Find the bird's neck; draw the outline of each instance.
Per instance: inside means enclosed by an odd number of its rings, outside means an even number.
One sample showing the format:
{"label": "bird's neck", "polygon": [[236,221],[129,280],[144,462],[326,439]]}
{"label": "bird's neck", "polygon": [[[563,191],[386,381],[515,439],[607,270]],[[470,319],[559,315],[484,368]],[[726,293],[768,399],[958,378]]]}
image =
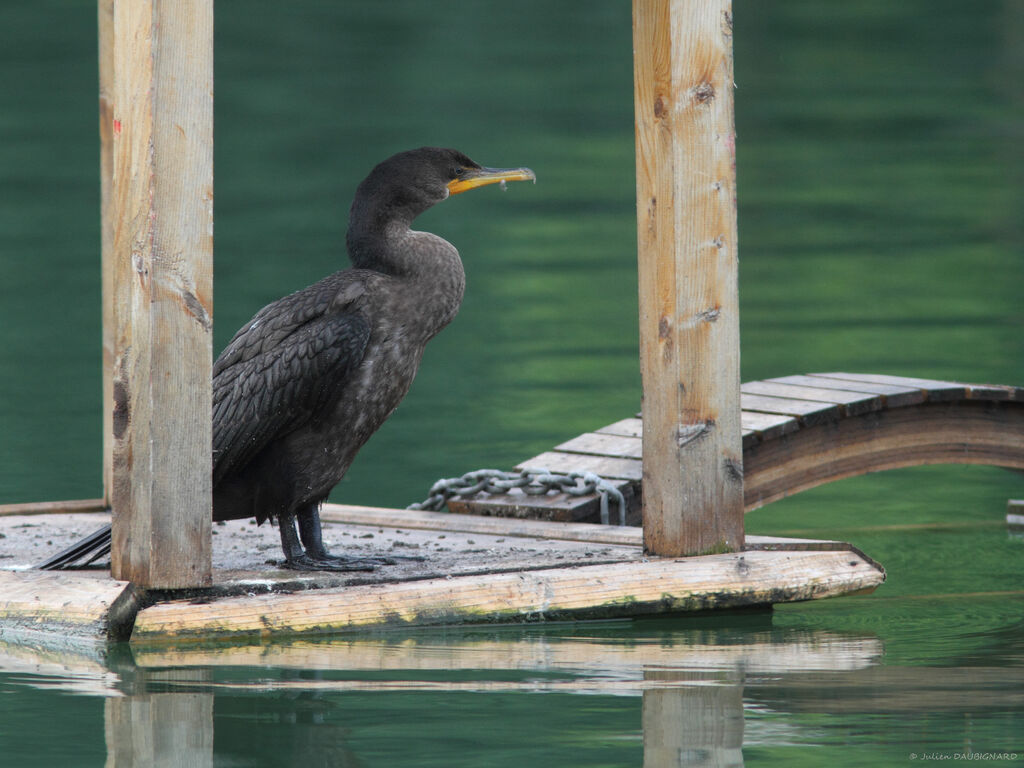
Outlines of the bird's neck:
{"label": "bird's neck", "polygon": [[347,237],[347,247],[351,262],[356,268],[367,269],[398,277],[416,278],[423,277],[428,278],[454,270],[461,274],[462,267],[457,250],[449,242],[434,234],[412,230],[407,222],[393,219],[386,222],[379,222],[374,226],[365,227],[353,222],[350,226]]}
{"label": "bird's neck", "polygon": [[436,333],[454,317],[460,307],[465,285],[465,273],[457,249],[445,239],[431,233],[412,230],[407,223],[392,220],[384,225],[371,228],[361,228],[356,225],[350,225],[347,242],[350,259],[355,267],[379,272],[398,279],[414,288],[417,300],[432,318],[429,324],[428,336]]}

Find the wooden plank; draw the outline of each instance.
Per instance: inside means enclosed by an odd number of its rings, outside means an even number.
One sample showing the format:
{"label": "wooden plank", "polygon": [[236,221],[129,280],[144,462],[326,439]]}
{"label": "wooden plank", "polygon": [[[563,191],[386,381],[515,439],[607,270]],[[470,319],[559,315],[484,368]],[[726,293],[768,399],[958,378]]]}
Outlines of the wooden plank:
{"label": "wooden plank", "polygon": [[798,418],[802,424],[808,425],[837,420],[842,416],[839,406],[835,404],[815,401],[750,394],[741,394],[741,402],[744,412],[757,412],[779,414]]}
{"label": "wooden plank", "polygon": [[831,373],[810,374],[810,375],[842,380],[893,385],[908,387],[915,387],[925,392],[929,400],[936,401],[942,401],[962,399],[967,397],[969,386],[961,383],[881,374],[867,374],[835,372]]}
{"label": "wooden plank", "polygon": [[22,515],[57,514],[99,512],[110,511],[104,499],[87,499],[50,502],[35,502],[0,505],[0,517]]}
{"label": "wooden plank", "polygon": [[633,0],[633,18],[641,374],[643,385],[643,486],[645,545],[651,553],[669,556],[743,548],[743,484],[739,391],[739,338],[731,2],[727,0]]}
{"label": "wooden plank", "polygon": [[175,3],[139,0],[114,5],[114,94],[112,195],[114,212],[113,245],[116,265],[113,292],[118,311],[115,345],[112,428],[114,436],[113,531],[112,574],[142,586],[170,588],[210,584],[211,471],[212,265],[212,63],[213,41],[212,0],[185,0]]}
{"label": "wooden plank", "polygon": [[1024,387],[984,384],[968,384],[968,397],[972,399],[993,400],[1024,400]]}
{"label": "wooden plank", "polygon": [[[763,439],[770,439],[799,429],[799,424],[796,418],[775,414],[752,412],[741,412],[741,429],[744,436],[756,434]],[[595,430],[596,434],[642,438],[643,430],[642,418],[629,418]],[[563,444],[556,449],[563,450],[570,450]]]}
{"label": "wooden plank", "polygon": [[603,434],[594,432],[580,435],[555,447],[556,451],[623,458],[642,459],[642,438]]}
{"label": "wooden plank", "polygon": [[[566,523],[582,522],[597,523],[601,521],[600,493],[593,493],[576,496],[561,492],[557,493],[551,492],[542,496],[525,494],[517,488],[510,493],[491,496],[484,494],[465,499],[454,497],[448,500],[446,506],[451,513],[462,515],[482,515],[522,519],[533,519]],[[638,482],[623,480],[608,480],[623,496],[626,506],[626,524],[640,526],[641,516],[640,486]],[[618,525],[621,516],[617,503],[613,501],[609,505],[610,524]]]}
{"label": "wooden plank", "polygon": [[635,437],[642,437],[642,418],[627,418],[601,428],[595,430],[597,433]]}
{"label": "wooden plank", "polygon": [[142,609],[137,617],[131,642],[138,644],[185,639],[357,631],[383,627],[604,618],[771,604],[873,590],[884,580],[884,574],[852,552],[774,552],[754,551],[681,559],[655,558],[641,561],[367,585],[349,585],[344,588],[226,598],[208,602],[174,601]]}
{"label": "wooden plank", "polygon": [[545,469],[555,472],[586,471],[593,472],[605,478],[641,481],[643,473],[641,460],[624,459],[549,451],[527,460],[516,466],[515,470],[538,470]]}
{"label": "wooden plank", "polygon": [[113,13],[114,0],[97,0],[98,24],[98,100],[100,151],[100,194],[102,341],[102,416],[103,490],[105,506],[110,506],[113,486],[113,456],[114,448],[113,425],[114,402],[113,391],[113,375],[117,321],[114,281],[115,269],[113,246],[114,234],[114,215],[111,205],[113,173],[114,24]]}
{"label": "wooden plank", "polygon": [[920,388],[899,386],[895,385],[830,379],[819,374],[785,376],[770,379],[766,381],[804,385],[826,389],[831,389],[880,395],[883,399],[885,407],[901,407],[920,403],[925,401],[925,394]]}
{"label": "wooden plank", "polygon": [[752,535],[747,535],[745,550],[775,551],[859,551],[849,543],[837,540]]}
{"label": "wooden plank", "polygon": [[129,586],[127,582],[110,578],[105,574],[85,572],[19,571],[0,570],[0,633],[7,637],[32,637],[36,633],[44,633],[51,636],[51,645],[74,645],[76,641],[104,639],[108,635],[111,608]]}
{"label": "wooden plank", "polygon": [[820,402],[832,403],[842,406],[843,413],[852,415],[881,409],[884,405],[883,398],[877,395],[787,383],[768,381],[756,381],[741,384],[741,394],[764,395],[785,398],[808,400]]}
{"label": "wooden plank", "polygon": [[533,538],[551,540],[579,541],[598,544],[642,545],[642,535],[639,527],[567,522],[553,522],[545,520],[420,511],[376,508],[334,504],[324,504],[321,510],[321,519],[327,522],[374,526],[390,526],[439,531]]}
{"label": "wooden plank", "polygon": [[773,439],[785,434],[797,431],[800,426],[798,421],[795,417],[783,414],[763,413],[752,411],[741,411],[741,423],[744,429],[752,430],[764,440]]}
{"label": "wooden plank", "polygon": [[[468,515],[455,515],[447,513],[356,506],[327,503],[321,508],[321,519],[326,522],[379,527],[398,527],[451,532],[534,538],[539,539],[577,541],[598,544],[641,546],[643,542],[640,527],[542,521]],[[852,549],[848,543],[833,540],[760,536],[751,535],[746,537],[746,549],[800,550],[813,551]]]}
{"label": "wooden plank", "polygon": [[984,464],[1024,470],[1024,407],[1013,401],[992,402],[961,400],[954,402],[927,402],[918,406],[880,411],[807,427],[785,440],[767,441],[753,446],[746,451],[744,459],[747,509],[752,509],[823,483],[871,472],[931,463],[957,463]]}

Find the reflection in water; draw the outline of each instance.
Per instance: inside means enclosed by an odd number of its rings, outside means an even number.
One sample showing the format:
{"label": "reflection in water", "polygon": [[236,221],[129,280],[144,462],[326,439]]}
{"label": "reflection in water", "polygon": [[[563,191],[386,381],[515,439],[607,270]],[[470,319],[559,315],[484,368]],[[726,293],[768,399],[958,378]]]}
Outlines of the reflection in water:
{"label": "reflection in water", "polygon": [[[377,638],[311,640],[239,647],[121,648],[107,658],[0,644],[0,674],[28,686],[49,688],[61,683],[81,694],[105,696],[107,765],[209,766],[215,763],[295,765],[362,765],[367,754],[379,752],[382,736],[373,736],[384,718],[428,720],[440,712],[433,736],[446,741],[466,739],[463,723],[500,711],[501,725],[520,745],[539,737],[537,722],[550,719],[561,739],[580,729],[565,719],[576,716],[563,696],[521,696],[525,693],[572,694],[577,709],[607,698],[625,732],[616,749],[634,753],[638,745],[628,736],[635,721],[621,716],[639,705],[645,766],[743,765],[744,679],[751,675],[777,679],[793,674],[844,675],[876,664],[882,649],[877,638],[770,628],[770,614],[741,617],[738,626],[719,630],[659,631],[657,622],[638,635],[629,624],[592,625],[576,635],[556,630],[455,631]],[[595,724],[606,732],[608,718]],[[588,764],[582,752],[576,764]]]}
{"label": "reflection in water", "polygon": [[[147,693],[144,677],[138,691],[119,697],[108,698],[105,703],[105,735],[108,753],[107,768],[123,768],[127,766],[165,766],[169,768],[206,768],[213,765],[214,743],[214,693],[201,692]],[[164,671],[160,677],[182,683],[202,684],[210,679],[210,671],[202,669]]]}
{"label": "reflection in water", "polygon": [[[737,766],[753,763],[759,749],[801,744],[836,748],[866,740],[863,719],[894,715],[861,746],[881,749],[883,759],[910,752],[923,729],[931,731],[930,742],[956,748],[968,727],[973,743],[1004,750],[1005,713],[1024,710],[1024,672],[1020,668],[883,666],[882,641],[870,635],[772,627],[772,613],[717,618],[718,628],[702,629],[699,620],[583,625],[547,629],[456,630],[234,646],[117,649],[87,654],[0,643],[0,690],[56,689],[80,696],[52,698],[55,718],[72,699],[103,697],[107,766],[313,765],[430,764],[523,765],[542,756],[561,765],[638,764],[641,747],[644,766]],[[821,714],[829,715],[831,728],[821,729]]]}
{"label": "reflection in water", "polygon": [[680,683],[680,687],[660,690],[645,690],[643,694],[642,719],[645,768],[678,768],[685,766],[735,767],[744,765],[742,752],[744,719],[742,682],[714,683],[701,674],[660,670],[648,673],[653,679],[670,680]]}

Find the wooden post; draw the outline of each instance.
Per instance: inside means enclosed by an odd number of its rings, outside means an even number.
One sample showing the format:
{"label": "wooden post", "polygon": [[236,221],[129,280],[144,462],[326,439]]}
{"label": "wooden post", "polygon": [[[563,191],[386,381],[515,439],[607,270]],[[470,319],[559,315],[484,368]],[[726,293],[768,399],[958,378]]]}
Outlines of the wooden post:
{"label": "wooden post", "polygon": [[103,439],[103,500],[108,507],[111,503],[113,484],[113,368],[115,353],[115,327],[113,232],[113,218],[110,203],[113,168],[113,95],[114,41],[113,0],[98,0],[99,102],[101,234],[102,355]]}
{"label": "wooden post", "polygon": [[731,0],[633,0],[641,372],[643,383],[643,519],[645,548],[655,555],[676,556],[740,550],[743,546],[743,497],[739,386],[739,339]]}
{"label": "wooden post", "polygon": [[112,303],[115,317],[112,399],[113,471],[113,526],[112,575],[148,587],[175,588],[210,584],[211,575],[212,159],[212,0],[134,0],[115,3],[113,15],[113,169],[110,204],[113,239]]}

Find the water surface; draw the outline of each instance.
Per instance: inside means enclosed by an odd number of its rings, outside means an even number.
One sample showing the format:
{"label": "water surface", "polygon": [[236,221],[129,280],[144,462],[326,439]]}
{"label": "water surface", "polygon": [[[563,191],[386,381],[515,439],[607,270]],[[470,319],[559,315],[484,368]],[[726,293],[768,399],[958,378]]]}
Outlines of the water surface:
{"label": "water surface", "polygon": [[[263,648],[234,655],[146,659],[126,651],[105,664],[30,656],[0,672],[0,753],[14,765],[93,765],[172,737],[175,721],[194,734],[196,755],[217,765],[285,765],[298,753],[307,765],[761,765],[904,765],[913,754],[1023,751],[1024,543],[1002,525],[1006,498],[1022,496],[1020,476],[982,467],[927,467],[843,481],[772,505],[747,516],[750,532],[845,538],[887,566],[889,580],[875,595],[780,607],[771,613],[544,629],[458,632]],[[531,165],[539,183],[486,189],[445,202],[418,222],[452,240],[463,254],[470,283],[461,316],[432,343],[408,400],[363,452],[332,500],[399,507],[422,498],[433,480],[483,466],[508,467],[582,431],[617,420],[639,409],[630,19],[626,3],[250,2],[217,4],[215,350],[264,303],[344,266],[345,218],[352,191],[373,164],[396,150],[427,144],[455,145],[485,165]],[[852,370],[999,383],[1024,383],[1023,102],[1024,5],[1014,2],[799,2],[735,4],[743,379],[809,371]],[[51,0],[0,8],[0,503],[100,496],[99,270],[94,10],[89,3]],[[155,742],[116,726],[156,711]]]}

